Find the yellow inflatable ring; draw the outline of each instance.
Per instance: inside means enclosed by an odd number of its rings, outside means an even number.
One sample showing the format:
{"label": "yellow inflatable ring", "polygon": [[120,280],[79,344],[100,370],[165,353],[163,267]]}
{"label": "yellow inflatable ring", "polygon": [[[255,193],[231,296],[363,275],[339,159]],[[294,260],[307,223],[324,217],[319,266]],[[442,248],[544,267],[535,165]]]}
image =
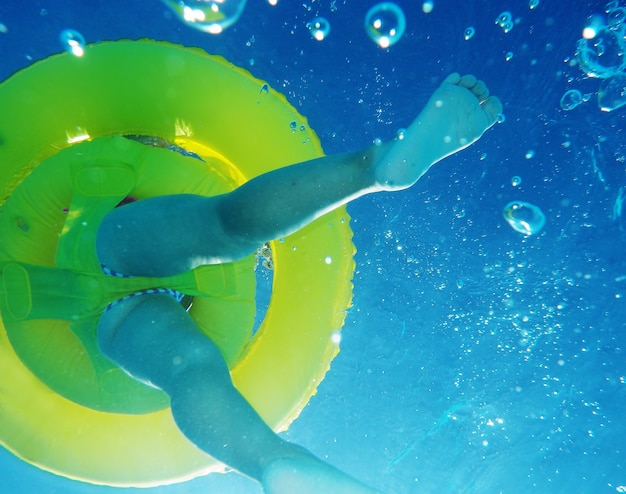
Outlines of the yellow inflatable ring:
{"label": "yellow inflatable ring", "polygon": [[[146,40],[104,43],[88,46],[82,59],[68,54],[56,55],[25,69],[0,85],[0,106],[9,117],[0,121],[0,250],[3,280],[0,290],[4,308],[11,304],[13,278],[21,278],[20,263],[34,264],[33,270],[55,269],[55,254],[63,226],[63,194],[71,196],[75,182],[70,163],[87,155],[106,162],[135,168],[140,197],[185,192],[211,194],[223,192],[269,170],[323,155],[319,141],[302,116],[266,84],[217,56],[165,43]],[[164,401],[157,397],[144,409],[110,403],[102,409],[42,381],[36,362],[53,348],[50,335],[64,334],[73,346],[81,342],[66,330],[68,322],[51,319],[19,321],[21,314],[3,310],[0,341],[0,443],[24,460],[56,474],[97,484],[144,487],[179,482],[223,468],[181,436]],[[342,326],[351,298],[354,250],[347,212],[343,208],[326,215],[296,234],[271,243],[274,271],[272,298],[260,329],[230,363],[235,385],[275,431],[285,430],[314,394],[338,350],[336,334]],[[199,155],[204,161],[131,142],[113,135],[155,135]],[[249,300],[250,271],[224,275],[244,289],[233,297]],[[14,325],[24,336],[19,351],[13,346]],[[50,194],[28,194],[34,190],[49,181]],[[225,305],[219,320],[236,321]],[[41,217],[40,205],[50,204],[50,217]],[[199,184],[201,175],[214,185]],[[75,362],[58,363],[70,369]],[[209,314],[194,315],[201,321]],[[64,347],[54,349],[60,356]]]}

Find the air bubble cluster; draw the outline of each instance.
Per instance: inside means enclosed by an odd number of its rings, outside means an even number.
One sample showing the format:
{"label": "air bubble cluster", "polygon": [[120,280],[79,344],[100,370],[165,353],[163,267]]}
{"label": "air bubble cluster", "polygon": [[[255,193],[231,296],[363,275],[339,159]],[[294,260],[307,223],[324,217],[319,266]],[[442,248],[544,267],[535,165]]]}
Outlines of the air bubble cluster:
{"label": "air bubble cluster", "polygon": [[613,0],[606,5],[605,10],[606,16],[594,15],[590,16],[582,33],[583,37],[577,42],[576,51],[576,57],[580,68],[589,77],[601,79],[600,87],[598,91],[598,105],[602,111],[610,112],[626,105],[626,44],[626,7],[618,0]]}
{"label": "air bubble cluster", "polygon": [[506,33],[510,32],[514,27],[514,23],[512,19],[512,14],[508,11],[504,11],[496,18],[495,23],[502,28],[503,32]]}

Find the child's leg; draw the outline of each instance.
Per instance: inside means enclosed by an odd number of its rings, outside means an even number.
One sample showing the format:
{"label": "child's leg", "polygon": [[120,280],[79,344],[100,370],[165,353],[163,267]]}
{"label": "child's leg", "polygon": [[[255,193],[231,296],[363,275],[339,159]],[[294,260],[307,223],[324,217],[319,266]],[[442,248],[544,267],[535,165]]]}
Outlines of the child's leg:
{"label": "child's leg", "polygon": [[217,207],[223,228],[232,238],[257,245],[292,233],[330,210],[368,193],[386,190],[398,190],[410,187],[437,161],[472,144],[494,123],[502,108],[498,98],[491,97],[484,83],[471,76],[452,74],[439,87],[418,117],[406,131],[403,139],[374,146],[360,152],[329,156],[274,171],[250,181],[232,193],[223,197]]}
{"label": "child's leg", "polygon": [[[112,212],[102,224],[98,239],[98,253],[102,262],[113,269],[129,274],[142,275],[165,275],[180,272],[202,264],[226,262],[248,255],[265,242],[293,233],[324,213],[364,194],[385,190],[397,190],[410,187],[437,161],[472,144],[494,123],[502,108],[500,100],[490,96],[485,84],[473,77],[452,74],[441,85],[429,100],[425,108],[407,130],[403,139],[372,147],[360,152],[328,156],[277,170],[256,178],[229,194],[209,199],[192,196],[168,196],[139,201]],[[117,246],[123,246],[135,256],[121,255]]]}
{"label": "child's leg", "polygon": [[[410,187],[436,161],[471,144],[494,123],[502,107],[497,98],[489,98],[486,87],[471,76],[461,77],[455,74],[445,80],[402,140],[372,147],[363,152],[327,157],[276,171],[253,180],[232,193],[215,198],[192,196],[169,196],[141,201],[119,208],[104,218],[97,241],[99,259],[113,270],[130,275],[166,275],[180,272],[199,264],[224,262],[243,257],[264,242],[292,233],[327,211],[369,192]],[[348,477],[274,435],[233,387],[226,367],[217,349],[195,326],[187,314],[165,295],[143,295],[119,303],[101,317],[98,336],[103,352],[137,378],[152,382],[170,395],[175,418],[182,431],[200,448],[236,469],[263,482],[267,492],[329,492],[364,493],[370,491]]]}
{"label": "child's leg", "polygon": [[[170,396],[172,413],[178,427],[197,447],[242,473],[264,482],[268,493],[284,493],[316,491],[316,487],[325,483],[329,488],[320,492],[367,493],[371,491],[346,475],[325,464],[304,449],[283,440],[272,431],[232,385],[228,369],[218,349],[197,327],[185,310],[169,295],[154,294],[135,297],[121,301],[103,314],[98,329],[98,339],[102,351],[133,377],[162,389]],[[294,490],[295,477],[298,488]]]}

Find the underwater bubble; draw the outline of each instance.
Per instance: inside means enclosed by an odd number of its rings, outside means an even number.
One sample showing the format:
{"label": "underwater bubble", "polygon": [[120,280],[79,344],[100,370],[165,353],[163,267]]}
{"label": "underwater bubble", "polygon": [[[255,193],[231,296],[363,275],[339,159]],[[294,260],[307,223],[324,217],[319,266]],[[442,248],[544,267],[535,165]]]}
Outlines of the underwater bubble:
{"label": "underwater bubble", "polygon": [[512,201],[506,205],[503,211],[503,216],[512,228],[518,232],[527,235],[531,235],[539,233],[545,225],[546,217],[539,207],[524,201]]}
{"label": "underwater bubble", "polygon": [[401,128],[397,130],[396,135],[397,140],[402,140],[406,137],[406,133],[407,131],[405,128]]}
{"label": "underwater bubble", "polygon": [[532,159],[535,155],[535,151],[531,149],[526,152],[525,157],[527,159]]}
{"label": "underwater bubble", "polygon": [[387,48],[393,45],[403,36],[406,26],[406,20],[403,11],[395,3],[389,2],[383,2],[372,7],[367,13],[365,19],[365,28],[368,36],[382,48]]}
{"label": "underwater bubble", "polygon": [[613,0],[609,2],[608,2],[605,7],[605,11],[607,14],[614,10],[615,9],[620,7],[620,3],[619,0]]}
{"label": "underwater bubble", "polygon": [[606,27],[605,21],[604,17],[596,14],[588,17],[586,23],[585,27],[583,29],[582,34],[583,38],[588,39],[593,39],[597,34],[601,30]]}
{"label": "underwater bubble", "polygon": [[507,62],[511,60],[514,56],[514,53],[512,52],[507,52],[505,55],[505,61]]}
{"label": "underwater bubble", "polygon": [[423,12],[427,14],[432,12],[434,7],[434,3],[432,1],[428,0],[423,3],[422,8]]}
{"label": "underwater bubble", "polygon": [[620,73],[610,78],[603,80],[598,91],[598,105],[601,110],[605,112],[613,111],[625,105],[626,105],[626,74]]}
{"label": "underwater bubble", "polygon": [[540,1],[538,0],[529,0],[529,4],[528,4],[530,9],[532,10],[536,8],[539,5]]}
{"label": "underwater bubble", "polygon": [[213,34],[219,34],[225,29],[234,24],[239,18],[246,4],[246,0],[216,0],[212,1],[198,0],[161,0],[167,6],[184,22],[188,25],[201,31]]}
{"label": "underwater bubble", "polygon": [[581,92],[575,89],[572,89],[565,92],[560,101],[560,105],[562,109],[568,111],[572,110],[578,106],[583,102],[583,98]]}
{"label": "underwater bubble", "polygon": [[514,188],[515,187],[519,186],[522,182],[522,178],[519,176],[513,176],[511,179],[511,184]]}
{"label": "underwater bubble", "polygon": [[60,32],[59,39],[61,44],[66,51],[78,57],[82,57],[84,54],[85,44],[85,40],[82,34],[77,31],[71,29],[67,29]]}
{"label": "underwater bubble", "polygon": [[0,23],[0,33],[5,34],[8,32],[8,29],[6,25],[2,23]]}
{"label": "underwater bubble", "polygon": [[475,32],[475,28],[470,26],[464,32],[464,39],[467,40],[471,39],[474,36]]}
{"label": "underwater bubble", "polygon": [[619,30],[626,25],[626,8],[622,7],[619,7],[614,9],[608,14],[607,19],[607,23],[609,28],[613,30]]}
{"label": "underwater bubble", "polygon": [[504,11],[497,17],[496,22],[497,24],[501,25],[512,20],[512,16],[510,12],[506,11]]}
{"label": "underwater bubble", "polygon": [[312,37],[318,41],[324,40],[328,35],[330,31],[330,24],[328,20],[322,17],[319,17],[307,23],[307,27],[310,32]]}
{"label": "underwater bubble", "polygon": [[289,124],[293,134],[294,132],[295,134],[297,127],[297,122],[295,121],[291,121],[290,124]]}
{"label": "underwater bubble", "polygon": [[593,39],[584,38],[579,40],[577,44],[576,56],[580,66],[581,70],[591,77],[602,78],[608,78],[622,71],[626,66],[623,54],[624,51],[618,36],[615,32],[607,28],[602,28]]}
{"label": "underwater bubble", "polygon": [[504,11],[496,18],[495,23],[501,27],[504,33],[508,33],[513,29],[514,25],[511,13],[507,11]]}
{"label": "underwater bubble", "polygon": [[495,23],[500,26],[502,27],[502,25],[507,23],[512,22],[512,16],[510,12],[508,11],[504,11],[496,18]]}
{"label": "underwater bubble", "polygon": [[513,22],[506,22],[501,25],[501,27],[504,33],[508,33],[512,30],[514,26]]}

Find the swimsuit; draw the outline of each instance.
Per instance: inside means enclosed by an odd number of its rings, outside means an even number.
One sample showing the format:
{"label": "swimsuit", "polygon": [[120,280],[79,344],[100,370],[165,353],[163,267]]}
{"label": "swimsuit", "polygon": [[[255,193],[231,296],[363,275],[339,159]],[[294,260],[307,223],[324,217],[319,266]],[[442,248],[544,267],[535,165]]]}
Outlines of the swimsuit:
{"label": "swimsuit", "polygon": [[[127,300],[133,297],[149,294],[158,294],[160,293],[169,295],[179,303],[181,303],[186,295],[179,291],[169,288],[150,288],[131,293],[109,303],[105,309],[106,312],[112,307],[123,301]],[[101,264],[101,267],[104,274],[119,278],[133,278],[133,276],[126,275],[115,271]]]}
{"label": "swimsuit", "polygon": [[[126,138],[143,144],[149,146],[163,148],[173,151],[185,156],[194,158],[204,162],[200,156],[177,145],[171,144],[164,139],[150,136],[136,135],[127,135]],[[150,288],[131,293],[108,304],[105,311],[123,301],[136,296],[161,293],[169,295],[179,303],[181,303],[186,295],[179,291],[169,288]],[[115,271],[102,264],[101,268],[105,275],[121,278],[133,278],[133,276],[126,275]],[[117,207],[136,201],[134,197],[126,197]]]}

